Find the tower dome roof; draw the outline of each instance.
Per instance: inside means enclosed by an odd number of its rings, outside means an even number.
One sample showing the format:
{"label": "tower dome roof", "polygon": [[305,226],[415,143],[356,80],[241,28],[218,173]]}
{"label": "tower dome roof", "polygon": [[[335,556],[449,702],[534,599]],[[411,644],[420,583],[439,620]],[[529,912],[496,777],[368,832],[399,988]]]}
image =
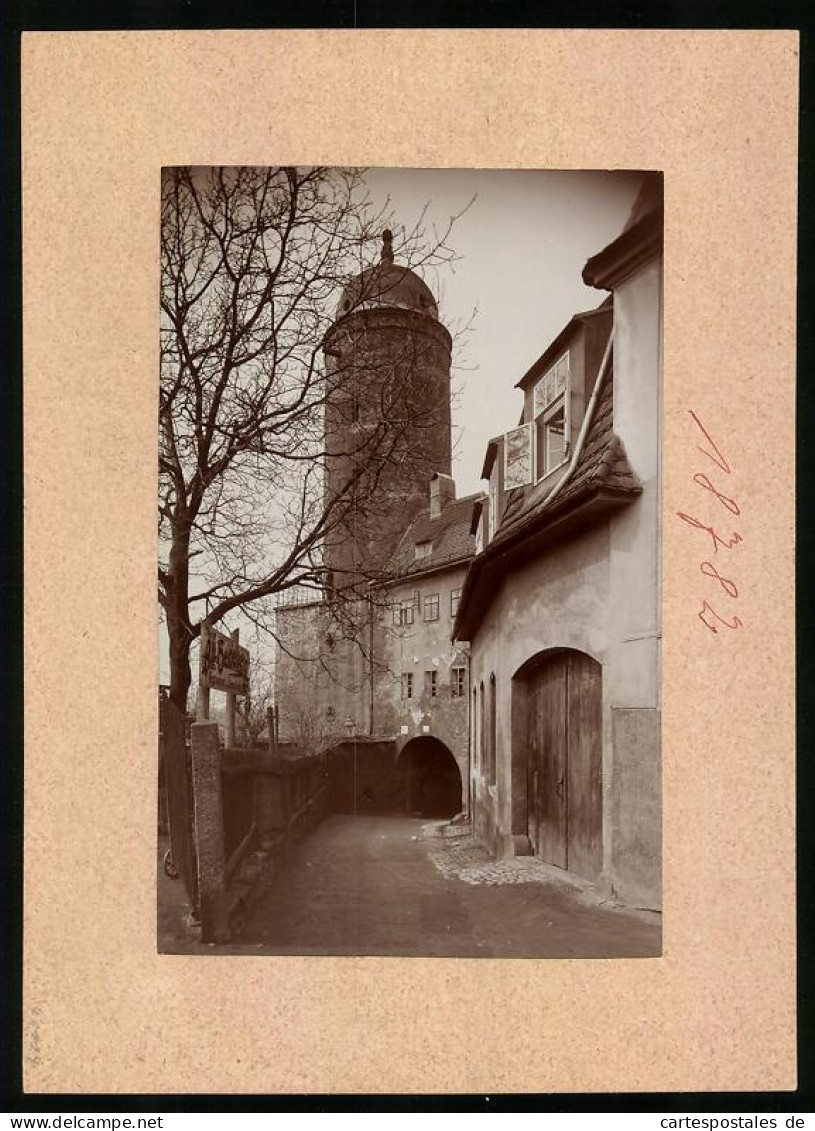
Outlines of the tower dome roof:
{"label": "tower dome roof", "polygon": [[380,262],[366,269],[347,284],[342,293],[336,316],[341,317],[353,310],[380,308],[396,308],[410,310],[438,318],[438,309],[434,296],[425,282],[415,273],[409,269],[395,264],[392,247],[392,233],[386,229],[383,233],[383,248]]}

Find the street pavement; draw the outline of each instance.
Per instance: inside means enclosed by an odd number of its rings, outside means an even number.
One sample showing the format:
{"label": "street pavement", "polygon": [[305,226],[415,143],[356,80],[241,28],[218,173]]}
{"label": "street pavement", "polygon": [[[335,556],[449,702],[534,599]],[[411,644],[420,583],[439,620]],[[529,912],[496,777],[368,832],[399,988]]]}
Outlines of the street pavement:
{"label": "street pavement", "polygon": [[440,838],[436,827],[421,819],[402,816],[334,816],[328,818],[294,850],[281,873],[253,906],[238,938],[215,953],[494,957],[610,958],[658,956],[661,952],[661,917],[655,913],[625,909],[605,901],[590,885],[574,886],[561,872],[530,858],[497,863],[468,838]]}

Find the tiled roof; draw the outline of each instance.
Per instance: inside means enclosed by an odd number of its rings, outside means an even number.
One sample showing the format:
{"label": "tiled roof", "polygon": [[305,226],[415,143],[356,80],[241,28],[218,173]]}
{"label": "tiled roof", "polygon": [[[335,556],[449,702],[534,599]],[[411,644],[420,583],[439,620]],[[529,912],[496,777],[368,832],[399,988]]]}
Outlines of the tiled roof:
{"label": "tiled roof", "polygon": [[525,527],[537,523],[549,512],[560,511],[566,504],[577,502],[602,488],[619,493],[638,494],[642,487],[629,465],[622,442],[613,431],[613,373],[606,381],[597,404],[597,408],[576,467],[571,477],[550,501],[551,491],[537,495],[534,491],[525,500],[522,489],[511,492],[506,504],[499,528],[490,545],[498,545],[512,537]]}
{"label": "tiled roof", "polygon": [[[431,570],[471,557],[475,549],[475,540],[470,530],[474,502],[483,496],[477,493],[447,503],[437,518],[431,519],[429,508],[422,511],[415,517],[403,535],[386,568],[386,573],[392,577],[401,577]],[[430,554],[416,559],[415,545],[431,541],[432,547]]]}
{"label": "tiled roof", "polygon": [[642,491],[642,486],[629,465],[622,443],[613,430],[613,371],[603,386],[575,470],[553,497],[553,490],[524,492],[520,489],[510,493],[498,531],[481,553],[474,557],[466,575],[453,633],[455,639],[472,640],[485,610],[513,560],[527,560],[583,522],[591,521],[625,504]]}

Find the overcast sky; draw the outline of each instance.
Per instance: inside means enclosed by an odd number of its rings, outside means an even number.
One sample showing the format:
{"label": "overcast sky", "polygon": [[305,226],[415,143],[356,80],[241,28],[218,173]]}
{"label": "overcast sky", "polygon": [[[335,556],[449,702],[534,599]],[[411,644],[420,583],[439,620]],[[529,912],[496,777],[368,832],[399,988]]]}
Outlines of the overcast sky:
{"label": "overcast sky", "polygon": [[[634,201],[641,177],[629,173],[466,170],[372,170],[365,174],[375,203],[382,205],[389,196],[394,216],[394,247],[399,263],[399,223],[410,231],[427,204],[426,222],[444,228],[449,217],[460,213],[474,197],[469,209],[457,220],[449,241],[459,257],[452,267],[428,271],[424,278],[438,299],[440,318],[455,337],[459,327],[471,325],[454,352],[453,390],[454,473],[459,497],[484,488],[479,477],[488,438],[517,425],[523,399],[515,384],[576,311],[594,308],[606,295],[581,283],[583,263],[620,233]],[[169,677],[166,631],[160,627],[160,680],[165,683]],[[252,647],[253,630],[240,625],[243,641]],[[241,618],[232,616],[228,628],[238,627]]]}
{"label": "overcast sky", "polygon": [[[455,451],[453,471],[460,496],[481,489],[479,477],[488,438],[517,425],[523,396],[513,387],[575,312],[597,306],[607,293],[582,285],[581,274],[585,261],[620,234],[636,195],[641,176],[627,173],[466,170],[370,170],[367,177],[373,197],[379,203],[389,195],[396,217],[410,230],[427,202],[427,220],[442,225],[475,198],[468,211],[457,220],[449,242],[460,258],[451,270],[428,271],[425,279],[439,299],[440,317],[451,331],[467,323],[476,308],[471,330],[454,358],[464,365],[453,373],[453,385],[458,392],[453,409]],[[398,228],[394,240],[398,263]]]}

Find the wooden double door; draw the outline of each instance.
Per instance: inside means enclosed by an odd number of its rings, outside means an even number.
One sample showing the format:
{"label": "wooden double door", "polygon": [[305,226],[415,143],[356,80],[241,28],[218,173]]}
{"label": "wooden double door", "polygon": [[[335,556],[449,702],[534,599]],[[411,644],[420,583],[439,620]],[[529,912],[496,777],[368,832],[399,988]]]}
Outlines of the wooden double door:
{"label": "wooden double door", "polygon": [[526,682],[527,808],[528,834],[535,853],[546,861],[589,878],[596,878],[602,870],[602,668],[590,657],[578,651],[555,652],[528,675]]}

